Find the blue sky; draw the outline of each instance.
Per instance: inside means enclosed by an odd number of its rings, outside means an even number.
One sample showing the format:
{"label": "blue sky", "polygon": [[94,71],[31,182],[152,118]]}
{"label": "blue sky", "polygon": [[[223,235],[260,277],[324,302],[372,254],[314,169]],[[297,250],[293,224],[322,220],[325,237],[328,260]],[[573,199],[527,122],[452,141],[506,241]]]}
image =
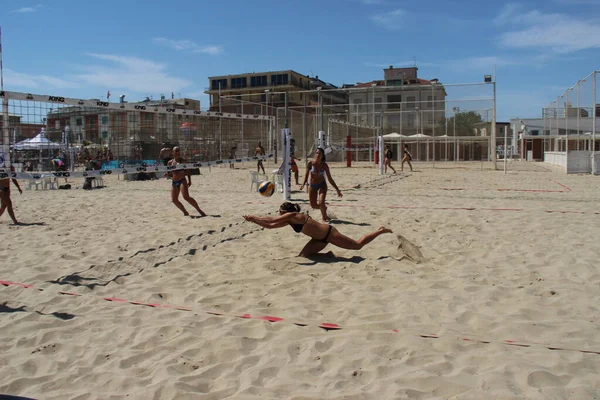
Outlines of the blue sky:
{"label": "blue sky", "polygon": [[92,1],[56,0],[49,2],[13,1],[0,2],[5,90],[82,98],[105,98],[109,89],[114,102],[123,93],[129,101],[141,100],[148,94],[158,99],[162,93],[198,98],[208,107],[208,97],[203,94],[210,76],[248,72],[292,69],[338,85],[381,79],[386,66],[411,66],[415,57],[421,79],[437,78],[443,83],[479,82],[496,67],[498,121],[505,121],[514,117],[535,117],[541,114],[541,108],[600,66],[600,0],[550,0],[509,3],[468,0],[399,1],[389,0],[286,0],[172,1]]}

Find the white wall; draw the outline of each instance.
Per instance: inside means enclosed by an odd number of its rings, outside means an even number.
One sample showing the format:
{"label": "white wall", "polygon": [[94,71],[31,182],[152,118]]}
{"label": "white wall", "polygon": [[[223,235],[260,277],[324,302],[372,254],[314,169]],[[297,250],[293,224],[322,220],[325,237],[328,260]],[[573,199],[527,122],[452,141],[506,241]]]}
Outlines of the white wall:
{"label": "white wall", "polygon": [[569,151],[567,159],[567,173],[590,173],[591,169],[591,151]]}
{"label": "white wall", "polygon": [[[571,151],[569,152],[544,152],[544,162],[564,168],[567,174],[580,173],[586,174],[591,172],[591,151]],[[600,156],[597,160],[600,168]]]}

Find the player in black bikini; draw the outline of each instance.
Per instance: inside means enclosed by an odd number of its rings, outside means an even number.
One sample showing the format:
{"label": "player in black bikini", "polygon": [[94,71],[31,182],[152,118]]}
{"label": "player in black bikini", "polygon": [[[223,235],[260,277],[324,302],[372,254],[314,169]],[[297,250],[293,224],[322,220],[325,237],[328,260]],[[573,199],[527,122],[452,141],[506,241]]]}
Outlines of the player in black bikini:
{"label": "player in black bikini", "polygon": [[408,145],[405,144],[404,147],[403,152],[404,156],[401,162],[401,171],[403,171],[405,161],[406,162],[407,162],[410,168],[411,172],[413,171],[412,165],[411,163],[412,159],[412,155],[410,153],[408,149]]}
{"label": "player in black bikini", "polygon": [[[191,170],[176,170],[171,172],[172,176],[171,199],[176,207],[182,211],[185,216],[188,216],[189,214],[183,205],[179,200],[179,194],[182,194],[184,199],[198,211],[202,217],[207,216],[199,206],[195,199],[189,195],[189,187],[192,183],[191,178]],[[179,147],[173,147],[173,158],[168,161],[167,165],[176,167],[179,164],[184,162],[181,156]]]}
{"label": "player in black bikini", "polygon": [[286,202],[281,205],[279,210],[280,216],[276,217],[263,217],[251,215],[245,215],[243,219],[268,229],[280,228],[289,225],[298,233],[302,233],[312,238],[304,247],[298,255],[302,257],[308,257],[317,254],[330,243],[338,247],[346,249],[355,250],[361,249],[380,235],[386,233],[393,233],[390,229],[382,226],[378,230],[368,234],[357,240],[348,237],[340,233],[336,228],[331,225],[321,223],[304,214],[301,214],[299,205],[294,203]]}
{"label": "player in black bikini", "polygon": [[304,181],[300,189],[301,191],[307,183],[310,175],[309,190],[309,196],[310,204],[313,209],[320,209],[323,221],[329,221],[330,219],[327,215],[326,201],[327,189],[327,179],[336,190],[339,197],[342,197],[342,193],[331,176],[329,167],[326,163],[325,151],[321,148],[317,148],[314,159],[308,162]]}
{"label": "player in black bikini", "polygon": [[[22,194],[22,190],[17,180],[6,177],[7,178],[2,177],[0,180],[0,215],[1,217],[5,210],[7,210],[10,217],[15,225],[18,225],[19,223],[14,213],[13,206],[11,199],[10,184],[11,180],[18,190],[20,194]],[[14,172],[14,168],[12,165],[9,171]]]}

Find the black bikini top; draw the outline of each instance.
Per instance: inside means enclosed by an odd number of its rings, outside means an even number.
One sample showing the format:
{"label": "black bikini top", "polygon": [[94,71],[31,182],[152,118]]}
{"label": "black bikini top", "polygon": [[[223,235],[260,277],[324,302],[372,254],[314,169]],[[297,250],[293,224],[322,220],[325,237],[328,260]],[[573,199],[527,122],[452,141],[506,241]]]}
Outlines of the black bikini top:
{"label": "black bikini top", "polygon": [[304,225],[307,223],[310,216],[307,215],[306,221],[304,223],[300,224],[290,224],[293,229],[296,233],[301,233]]}

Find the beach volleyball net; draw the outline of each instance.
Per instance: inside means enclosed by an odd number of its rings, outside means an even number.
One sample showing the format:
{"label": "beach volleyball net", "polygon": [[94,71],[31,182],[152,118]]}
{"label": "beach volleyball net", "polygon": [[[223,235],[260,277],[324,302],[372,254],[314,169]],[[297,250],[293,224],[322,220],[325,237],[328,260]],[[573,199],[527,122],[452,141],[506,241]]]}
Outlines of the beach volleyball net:
{"label": "beach volleyball net", "polygon": [[267,135],[273,124],[273,117],[257,114],[227,113],[200,110],[200,102],[192,99],[175,99],[155,101],[150,99],[133,103],[122,102],[116,103],[94,99],[78,99],[59,96],[3,91],[0,97],[2,104],[2,158],[20,169],[35,171],[54,170],[52,160],[62,156],[70,167],[86,167],[90,169],[113,169],[125,165],[147,165],[162,164],[159,154],[163,147],[180,147],[184,159],[190,163],[205,163],[223,160],[249,158],[254,156],[257,143],[267,140]]}

